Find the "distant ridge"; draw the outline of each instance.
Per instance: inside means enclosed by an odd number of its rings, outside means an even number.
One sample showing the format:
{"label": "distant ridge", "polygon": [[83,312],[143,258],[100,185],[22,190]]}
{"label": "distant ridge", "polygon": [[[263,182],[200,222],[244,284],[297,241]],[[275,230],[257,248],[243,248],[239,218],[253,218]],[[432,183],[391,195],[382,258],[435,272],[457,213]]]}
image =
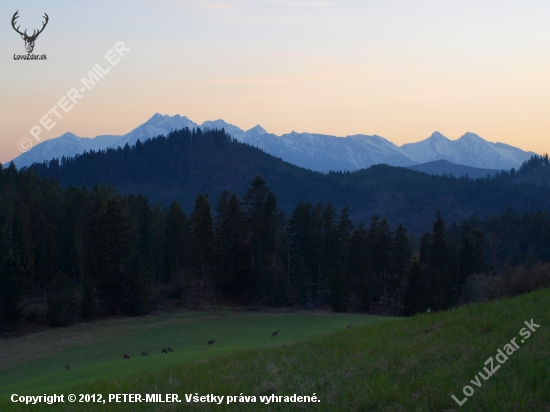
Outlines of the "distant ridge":
{"label": "distant ridge", "polygon": [[438,160],[434,161],[428,162],[419,165],[409,166],[408,169],[429,174],[441,175],[445,174],[449,175],[453,175],[456,177],[466,176],[472,178],[484,178],[488,175],[493,176],[495,173],[501,171],[494,169],[481,169],[452,163],[446,160]]}
{"label": "distant ridge", "polygon": [[374,213],[386,217],[393,226],[402,223],[413,233],[430,230],[436,210],[442,210],[444,219],[450,222],[467,218],[474,214],[482,219],[501,213],[509,207],[516,212],[531,210],[550,210],[550,192],[530,185],[513,185],[508,179],[480,180],[451,178],[427,174],[400,167],[377,165],[350,173],[330,173],[326,175],[293,165],[250,145],[241,143],[219,131],[194,132],[182,130],[157,139],[148,139],[143,144],[119,151],[112,149],[108,152],[87,153],[64,162],[52,162],[51,167],[40,163],[33,167],[39,175],[54,178],[66,187],[70,185],[91,188],[102,183],[113,186],[118,193],[145,196],[151,204],[159,203],[169,206],[175,199],[188,214],[192,212],[197,194],[208,193],[211,207],[215,207],[223,189],[242,197],[255,177],[261,174],[276,194],[278,206],[290,215],[299,202],[309,202],[313,205],[331,203],[338,209],[350,206],[349,215],[354,222],[368,221]]}
{"label": "distant ridge", "polygon": [[33,163],[47,161],[55,158],[70,157],[86,151],[135,145],[138,140],[144,141],[159,135],[166,135],[173,130],[186,128],[223,129],[239,141],[258,147],[268,153],[295,165],[316,171],[339,170],[346,170],[350,171],[367,168],[376,164],[385,164],[405,167],[440,160],[445,160],[451,163],[478,168],[495,170],[517,168],[533,154],[503,143],[491,143],[472,133],[467,133],[459,139],[452,141],[436,131],[428,138],[416,143],[405,144],[400,147],[380,136],[359,134],[343,137],[311,133],[302,133],[292,132],[279,136],[269,133],[259,125],[246,131],[223,120],[206,121],[199,125],[186,117],[178,115],[170,116],[157,113],[148,120],[125,135],[103,135],[92,138],[80,137],[70,133],[43,142],[12,160],[18,168],[29,166]]}
{"label": "distant ridge", "polygon": [[452,163],[478,168],[501,169],[509,169],[519,167],[523,161],[527,160],[535,152],[527,152],[509,145],[501,143],[492,143],[485,140],[473,133],[469,132],[465,134],[460,138],[453,141],[447,138],[438,132],[434,132],[429,138],[416,143],[404,144],[401,148],[419,163],[424,163],[437,160],[446,160]]}

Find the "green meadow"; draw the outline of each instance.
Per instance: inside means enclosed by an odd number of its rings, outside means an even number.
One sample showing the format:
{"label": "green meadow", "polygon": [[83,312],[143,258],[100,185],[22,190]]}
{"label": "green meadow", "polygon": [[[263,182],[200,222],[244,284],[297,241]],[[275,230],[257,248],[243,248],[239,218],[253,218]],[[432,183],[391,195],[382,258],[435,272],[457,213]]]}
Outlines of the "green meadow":
{"label": "green meadow", "polygon": [[[332,333],[344,329],[353,321],[354,327],[377,323],[388,318],[360,315],[311,312],[286,313],[238,312],[226,310],[214,312],[186,311],[138,318],[126,318],[87,323],[30,334],[22,337],[0,341],[0,397],[5,400],[13,393],[27,395],[66,392],[76,385],[88,384],[101,380],[113,381],[149,372],[160,371],[175,365],[184,365],[231,353],[274,346],[286,345]],[[173,347],[174,353],[162,354],[162,348]],[[280,329],[278,337],[271,338],[271,333]],[[207,346],[207,340],[215,339],[214,346]],[[123,360],[123,354],[129,354],[130,360]],[[71,366],[70,372],[64,368],[67,363]],[[144,350],[149,356],[140,356]]]}
{"label": "green meadow", "polygon": [[[343,411],[550,411],[550,288],[518,297],[473,305],[443,312],[426,314],[407,319],[387,319],[367,316],[320,313],[276,314],[250,313],[181,313],[140,319],[108,321],[45,332],[7,341],[8,351],[24,350],[28,354],[12,360],[3,352],[0,382],[4,403],[0,405],[0,410],[78,410],[177,411],[181,410],[284,411],[292,410]],[[21,394],[60,393],[77,393],[102,394],[105,400],[110,393],[159,394],[178,394],[181,403],[84,403],[28,406],[10,403],[8,395],[14,391]],[[487,380],[477,378],[480,386],[470,383],[485,366],[486,359],[494,355],[515,337],[519,347]],[[256,402],[228,403],[185,402],[185,394],[257,396]],[[259,396],[314,395],[321,401],[316,403],[260,402]],[[531,318],[540,327],[522,342],[519,332]],[[464,400],[463,387],[472,386],[473,393],[461,407],[450,396]],[[174,348],[174,354],[160,355],[160,348],[170,345]],[[270,338],[271,331],[281,329],[278,341]],[[206,348],[206,340],[216,338],[215,346]],[[142,350],[149,350],[149,358],[137,356]],[[73,368],[70,372],[62,369],[67,361]],[[130,354],[131,360],[122,361],[122,353]],[[354,327],[345,328],[353,320]]]}

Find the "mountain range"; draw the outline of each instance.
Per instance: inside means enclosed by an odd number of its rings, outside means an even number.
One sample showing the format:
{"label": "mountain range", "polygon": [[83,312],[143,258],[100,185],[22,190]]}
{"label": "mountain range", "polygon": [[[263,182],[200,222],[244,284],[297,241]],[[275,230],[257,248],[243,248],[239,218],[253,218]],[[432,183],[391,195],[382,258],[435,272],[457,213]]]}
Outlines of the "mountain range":
{"label": "mountain range", "polygon": [[13,160],[14,165],[20,168],[56,158],[69,157],[87,151],[135,145],[138,140],[144,141],[159,135],[167,135],[170,131],[187,128],[216,129],[223,129],[238,141],[257,147],[268,153],[295,165],[316,171],[343,170],[349,171],[367,168],[375,164],[384,164],[407,167],[434,161],[443,160],[456,164],[478,168],[498,170],[516,168],[524,161],[534,154],[506,144],[489,142],[473,133],[467,133],[457,140],[450,140],[437,131],[426,139],[418,142],[405,144],[400,147],[380,136],[359,134],[343,137],[311,133],[301,133],[293,132],[279,136],[268,132],[259,125],[246,131],[223,120],[207,121],[199,125],[186,117],[178,115],[170,116],[157,113],[148,120],[125,135],[101,135],[94,138],[80,137],[70,133],[42,142]]}
{"label": "mountain range", "polygon": [[440,210],[446,222],[457,222],[474,214],[480,218],[487,218],[503,212],[508,206],[517,213],[529,210],[550,210],[550,199],[547,189],[529,185],[514,185],[508,172],[491,179],[466,179],[422,173],[402,167],[376,165],[353,172],[335,172],[324,174],[293,165],[248,144],[242,144],[220,130],[192,131],[185,129],[173,133],[120,149],[81,154],[62,163],[56,160],[32,166],[39,175],[57,180],[64,187],[71,186],[93,188],[99,184],[112,185],[117,192],[123,194],[143,195],[152,204],[171,205],[174,200],[190,215],[193,210],[198,193],[206,193],[211,207],[215,208],[224,189],[244,197],[251,182],[260,174],[276,194],[278,206],[290,215],[300,202],[309,202],[313,205],[331,203],[338,209],[349,207],[349,216],[355,222],[368,222],[374,213],[386,217],[393,226],[402,223],[413,233],[430,230],[436,211]]}
{"label": "mountain range", "polygon": [[408,169],[421,172],[428,174],[441,175],[453,175],[456,177],[467,176],[471,178],[483,178],[494,175],[500,170],[492,169],[485,169],[455,164],[445,160],[438,160],[407,167]]}

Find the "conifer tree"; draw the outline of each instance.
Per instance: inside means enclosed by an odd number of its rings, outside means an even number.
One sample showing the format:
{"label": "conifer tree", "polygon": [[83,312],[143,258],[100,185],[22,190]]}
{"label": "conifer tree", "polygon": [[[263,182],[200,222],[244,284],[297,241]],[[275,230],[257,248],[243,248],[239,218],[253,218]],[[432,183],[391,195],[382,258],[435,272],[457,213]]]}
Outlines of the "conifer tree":
{"label": "conifer tree", "polygon": [[403,314],[410,316],[423,312],[430,308],[430,298],[429,281],[419,260],[415,258],[412,263],[408,271],[406,284],[403,296]]}
{"label": "conifer tree", "polygon": [[13,325],[19,322],[23,318],[23,313],[20,304],[23,299],[24,270],[20,264],[18,259],[15,258],[10,248],[4,257],[0,253],[0,322],[7,325]]}
{"label": "conifer tree", "polygon": [[387,304],[387,298],[389,290],[388,287],[389,276],[391,271],[391,255],[393,239],[393,233],[385,217],[381,219],[375,214],[371,219],[369,229],[367,233],[369,245],[370,259],[370,267],[373,277],[372,288],[373,296],[377,298],[382,296],[384,304]]}
{"label": "conifer tree", "polygon": [[94,218],[91,231],[92,235],[91,244],[93,251],[94,276],[98,289],[99,295],[105,311],[110,314],[117,314],[122,308],[126,293],[125,275],[128,268],[130,249],[130,239],[131,233],[128,219],[122,201],[114,197],[108,197],[103,205],[100,205],[97,213]]}
{"label": "conifer tree", "polygon": [[67,326],[75,321],[77,316],[77,308],[74,296],[73,285],[64,272],[58,272],[47,289],[47,307],[48,305],[46,320],[51,326]]}
{"label": "conifer tree", "polygon": [[188,228],[187,215],[183,212],[178,203],[174,201],[169,210],[166,217],[166,223],[168,246],[168,253],[171,264],[175,274],[175,283],[177,288],[178,282],[178,276],[186,259],[187,252],[189,248],[187,232]]}
{"label": "conifer tree", "polygon": [[449,308],[452,304],[452,277],[451,272],[453,268],[451,252],[449,245],[446,227],[439,211],[437,211],[432,230],[431,239],[431,243],[429,252],[428,271],[430,278],[431,288],[432,292],[433,306],[432,310],[441,310]]}
{"label": "conifer tree", "polygon": [[82,295],[80,309],[80,315],[83,320],[90,320],[96,317],[97,311],[94,289],[92,284],[88,276],[84,276],[82,284]]}
{"label": "conifer tree", "polygon": [[202,278],[203,286],[207,285],[213,254],[214,229],[210,206],[208,200],[208,195],[199,194],[196,198],[194,208],[191,219],[192,223],[193,245],[193,261],[196,272]]}
{"label": "conifer tree", "polygon": [[391,287],[397,296],[398,308],[398,313],[400,315],[402,299],[402,288],[405,281],[407,272],[409,268],[412,253],[406,229],[403,225],[399,225],[394,234],[393,248],[391,254],[391,261],[392,265],[391,269],[392,277]]}
{"label": "conifer tree", "polygon": [[351,235],[354,228],[353,222],[350,220],[348,211],[349,209],[349,205],[341,210],[340,215],[338,222],[338,253],[337,255],[341,262],[344,268],[347,268],[349,259],[349,252]]}
{"label": "conifer tree", "polygon": [[[266,285],[270,283],[267,280],[275,268],[275,258],[274,254],[276,250],[278,230],[277,230],[279,217],[276,196],[269,187],[264,178],[258,175],[252,182],[244,195],[242,204],[244,209],[246,231],[245,238],[250,258],[249,262],[251,274],[253,275],[255,285],[261,284]],[[269,291],[261,290],[260,293],[264,294]]]}
{"label": "conifer tree", "polygon": [[357,228],[355,228],[350,239],[348,269],[350,288],[352,295],[356,295],[359,300],[362,309],[366,311],[369,310],[371,299],[371,292],[369,270],[369,248],[367,232],[362,221]]}
{"label": "conifer tree", "polygon": [[348,288],[347,283],[345,277],[344,270],[341,263],[337,262],[330,287],[330,305],[334,312],[348,312],[349,308],[349,299]]}
{"label": "conifer tree", "polygon": [[149,311],[149,290],[144,271],[143,265],[140,259],[136,256],[131,260],[126,278],[127,291],[125,295],[125,309],[130,316],[139,316],[146,315]]}
{"label": "conifer tree", "polygon": [[243,246],[244,228],[244,215],[237,195],[224,191],[220,197],[216,210],[216,228],[215,243],[217,287],[222,292],[230,295],[235,298],[242,296],[250,296],[251,292],[251,288],[245,251]]}

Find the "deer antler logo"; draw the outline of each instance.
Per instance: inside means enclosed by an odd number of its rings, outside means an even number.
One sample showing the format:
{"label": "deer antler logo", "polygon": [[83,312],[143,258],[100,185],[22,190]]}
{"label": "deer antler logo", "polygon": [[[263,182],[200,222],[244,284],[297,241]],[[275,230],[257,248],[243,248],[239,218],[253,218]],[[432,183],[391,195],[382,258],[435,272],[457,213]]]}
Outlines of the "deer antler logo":
{"label": "deer antler logo", "polygon": [[32,35],[30,36],[27,35],[27,30],[24,32],[19,31],[19,26],[15,27],[16,21],[18,17],[18,11],[16,11],[12,18],[12,23],[11,21],[12,26],[17,33],[21,35],[21,36],[25,42],[25,46],[28,54],[32,53],[34,48],[35,42],[39,34],[43,31],[47,24],[49,20],[48,14],[44,13],[45,22],[43,22],[43,26],[38,32],[34,30]]}

